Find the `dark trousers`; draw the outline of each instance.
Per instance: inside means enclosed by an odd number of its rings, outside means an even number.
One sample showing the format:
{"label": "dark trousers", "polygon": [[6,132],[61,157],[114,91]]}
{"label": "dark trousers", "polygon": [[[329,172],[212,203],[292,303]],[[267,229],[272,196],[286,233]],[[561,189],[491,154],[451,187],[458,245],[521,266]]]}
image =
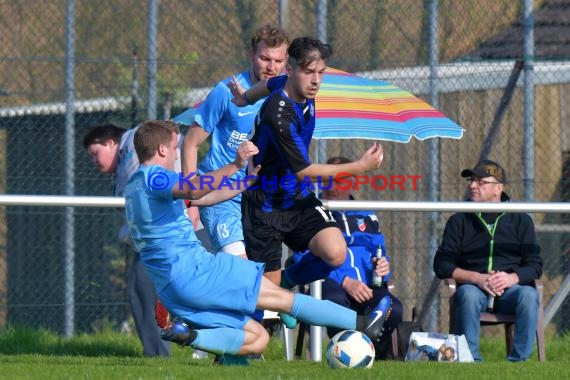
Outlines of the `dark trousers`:
{"label": "dark trousers", "polygon": [[[368,315],[377,305],[382,298],[387,295],[391,297],[392,301],[392,310],[390,315],[385,322],[383,333],[379,340],[374,342],[377,358],[385,358],[388,353],[391,342],[391,335],[393,331],[403,319],[403,307],[400,301],[396,297],[391,294],[387,288],[373,288],[373,297],[369,300],[363,303],[359,303],[350,297],[338,283],[328,278],[322,283],[322,298],[328,300],[356,311],[358,315]],[[327,328],[327,332],[330,338],[342,330],[331,328]]]}
{"label": "dark trousers", "polygon": [[160,330],[155,318],[155,306],[157,299],[155,288],[148,274],[141,263],[139,253],[132,251],[132,263],[130,272],[128,278],[128,293],[131,310],[139,338],[142,343],[144,356],[169,356],[171,351],[170,343],[161,339],[160,334]]}

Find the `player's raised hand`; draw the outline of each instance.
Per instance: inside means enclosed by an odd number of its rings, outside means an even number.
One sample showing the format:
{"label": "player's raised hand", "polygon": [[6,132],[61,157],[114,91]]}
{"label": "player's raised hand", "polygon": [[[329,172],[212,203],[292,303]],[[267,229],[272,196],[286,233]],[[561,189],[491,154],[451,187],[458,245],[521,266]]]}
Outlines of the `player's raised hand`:
{"label": "player's raised hand", "polygon": [[249,158],[257,154],[259,150],[255,144],[248,140],[246,140],[240,144],[237,150],[237,154],[236,158],[234,162],[237,166],[241,167],[244,166]]}
{"label": "player's raised hand", "polygon": [[231,100],[232,102],[233,103],[240,107],[248,105],[248,102],[244,94],[245,94],[246,90],[241,86],[235,77],[231,77],[233,78],[228,81],[228,87],[233,97]]}
{"label": "player's raised hand", "polygon": [[364,169],[364,171],[368,171],[378,169],[381,165],[383,161],[384,154],[383,149],[380,143],[375,142],[363,155],[359,161],[360,161]]}

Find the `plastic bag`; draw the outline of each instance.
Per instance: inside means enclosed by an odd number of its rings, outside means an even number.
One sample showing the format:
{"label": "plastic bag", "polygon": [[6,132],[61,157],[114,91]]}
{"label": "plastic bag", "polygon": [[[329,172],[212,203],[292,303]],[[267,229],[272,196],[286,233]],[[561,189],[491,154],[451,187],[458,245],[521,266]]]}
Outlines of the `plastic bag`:
{"label": "plastic bag", "polygon": [[411,332],[408,348],[406,355],[405,361],[430,361],[453,362],[474,362],[473,358],[464,335],[445,334],[425,332]]}

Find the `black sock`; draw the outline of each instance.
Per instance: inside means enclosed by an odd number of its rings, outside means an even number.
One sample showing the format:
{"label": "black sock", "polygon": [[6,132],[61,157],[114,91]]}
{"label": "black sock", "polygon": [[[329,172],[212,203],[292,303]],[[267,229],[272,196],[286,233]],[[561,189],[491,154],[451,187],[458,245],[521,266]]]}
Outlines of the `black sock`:
{"label": "black sock", "polygon": [[357,315],[356,324],[356,330],[361,332],[364,331],[368,323],[368,319],[367,316],[359,315]]}

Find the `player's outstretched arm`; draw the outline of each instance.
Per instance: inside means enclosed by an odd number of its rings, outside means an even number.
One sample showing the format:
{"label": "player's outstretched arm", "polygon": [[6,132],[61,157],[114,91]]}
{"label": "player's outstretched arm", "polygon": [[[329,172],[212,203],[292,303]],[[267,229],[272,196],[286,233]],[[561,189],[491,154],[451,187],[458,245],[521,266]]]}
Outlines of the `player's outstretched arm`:
{"label": "player's outstretched arm", "polygon": [[221,188],[220,184],[229,180],[229,178],[245,165],[248,159],[258,153],[258,149],[251,141],[245,141],[238,147],[236,159],[232,162],[212,172],[203,175],[199,177],[195,175],[189,176],[180,181],[173,187],[172,192],[174,198],[181,198],[193,200],[198,200],[216,189]]}
{"label": "player's outstretched arm", "polygon": [[194,172],[197,172],[198,158],[199,147],[207,140],[210,134],[203,129],[200,125],[194,122],[187,131],[184,137],[183,144],[181,164],[184,175]]}
{"label": "player's outstretched arm", "polygon": [[384,155],[382,146],[376,141],[362,156],[359,160],[353,162],[342,164],[312,164],[300,171],[296,173],[297,179],[303,179],[308,178],[312,181],[316,182],[317,180],[326,185],[329,178],[333,178],[340,174],[345,176],[356,175],[366,172],[378,169],[382,165]]}
{"label": "player's outstretched arm", "polygon": [[246,91],[239,83],[235,77],[234,77],[228,82],[228,86],[233,97],[231,101],[235,104],[240,107],[252,104],[261,99],[269,95],[271,93],[267,87],[267,80],[265,79],[261,80]]}
{"label": "player's outstretched arm", "polygon": [[192,206],[208,206],[228,200],[233,198],[244,191],[253,186],[257,178],[257,174],[261,168],[261,164],[253,167],[252,160],[249,160],[248,176],[235,182],[228,186],[224,186],[220,189],[211,192],[199,199],[192,201]]}

